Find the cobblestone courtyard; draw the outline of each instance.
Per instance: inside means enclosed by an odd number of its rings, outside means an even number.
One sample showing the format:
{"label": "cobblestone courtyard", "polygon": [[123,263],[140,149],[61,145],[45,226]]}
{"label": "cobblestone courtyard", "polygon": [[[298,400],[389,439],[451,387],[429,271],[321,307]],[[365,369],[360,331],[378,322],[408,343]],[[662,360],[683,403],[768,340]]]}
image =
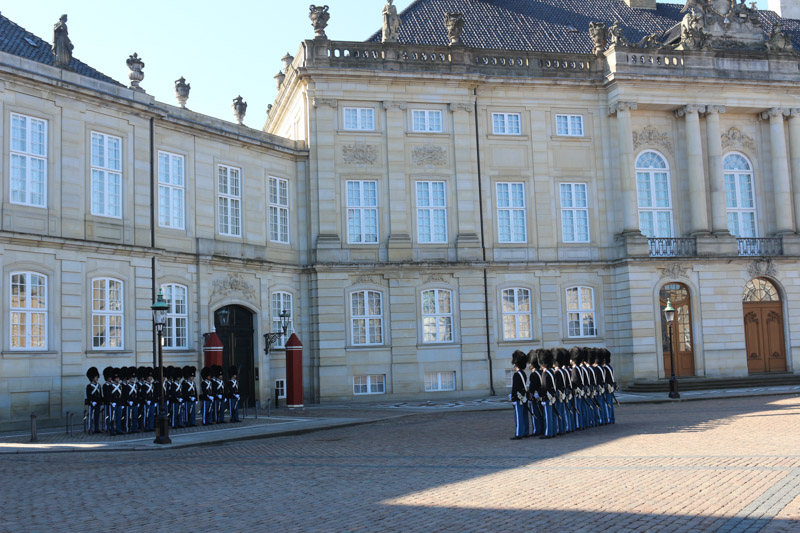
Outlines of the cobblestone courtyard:
{"label": "cobblestone courtyard", "polygon": [[618,424],[548,440],[509,441],[513,428],[512,411],[416,413],[365,425],[292,436],[177,450],[134,452],[75,452],[0,456],[0,503],[3,509],[0,531],[366,531],[800,531],[800,397],[755,397],[665,404],[623,405],[618,411]]}

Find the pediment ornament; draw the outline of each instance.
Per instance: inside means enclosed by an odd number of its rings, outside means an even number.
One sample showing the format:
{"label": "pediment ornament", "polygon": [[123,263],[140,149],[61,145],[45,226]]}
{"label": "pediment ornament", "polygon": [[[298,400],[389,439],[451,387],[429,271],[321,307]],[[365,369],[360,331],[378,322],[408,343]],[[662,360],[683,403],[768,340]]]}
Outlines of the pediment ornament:
{"label": "pediment ornament", "polygon": [[754,139],[748,136],[736,127],[731,127],[728,131],[721,136],[722,146],[724,150],[739,148],[746,148],[752,151],[755,151],[755,144]]}
{"label": "pediment ornament", "polygon": [[751,278],[755,278],[763,276],[775,277],[778,273],[776,264],[770,259],[756,259],[748,267],[747,271]]}
{"label": "pediment ornament", "polygon": [[216,297],[226,297],[235,293],[239,293],[245,296],[249,301],[256,301],[256,293],[252,285],[247,282],[241,274],[235,273],[229,273],[225,278],[213,280],[212,300]]}
{"label": "pediment ornament", "polygon": [[343,146],[342,150],[344,162],[348,164],[354,164],[373,165],[377,162],[378,156],[378,147],[374,145],[355,143],[357,144],[345,145]]}
{"label": "pediment ornament", "polygon": [[447,164],[447,152],[445,148],[440,146],[417,146],[412,148],[412,161],[414,165],[421,166],[425,166],[429,165],[434,166],[443,166]]}
{"label": "pediment ornament", "polygon": [[673,145],[668,134],[658,129],[651,125],[647,125],[641,130],[633,132],[633,136],[634,148],[638,150],[641,146],[660,146],[672,154],[674,154]]}
{"label": "pediment ornament", "polygon": [[662,279],[667,278],[678,278],[680,277],[685,278],[689,278],[688,269],[679,264],[676,263],[660,269]]}

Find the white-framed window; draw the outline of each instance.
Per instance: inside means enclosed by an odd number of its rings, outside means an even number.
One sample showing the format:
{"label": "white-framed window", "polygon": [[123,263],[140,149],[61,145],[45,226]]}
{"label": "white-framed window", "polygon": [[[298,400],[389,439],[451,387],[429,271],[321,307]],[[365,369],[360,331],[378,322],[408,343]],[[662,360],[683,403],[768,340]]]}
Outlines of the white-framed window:
{"label": "white-framed window", "polygon": [[505,384],[506,388],[510,390],[513,386],[513,376],[516,371],[512,368],[513,369],[505,369],[504,377],[505,381]]}
{"label": "white-framed window", "polygon": [[119,350],[123,349],[124,310],[123,305],[123,281],[111,278],[94,278],[92,282],[92,348],[96,350]]}
{"label": "white-framed window", "polygon": [[188,303],[187,299],[188,291],[187,287],[179,284],[166,284],[161,287],[165,299],[169,306],[165,328],[163,345],[165,349],[184,349],[188,348]]}
{"label": "white-framed window", "polygon": [[498,229],[498,238],[500,243],[527,243],[525,187],[523,182],[496,182]]}
{"label": "white-framed window", "polygon": [[412,110],[412,132],[420,132],[439,133],[443,131],[442,120],[442,112],[437,110]]}
{"label": "white-framed window", "polygon": [[278,399],[286,399],[286,384],[285,379],[276,379],[275,382],[275,389],[276,395]]}
{"label": "white-framed window", "polygon": [[636,167],[638,202],[640,229],[645,236],[651,238],[671,238],[673,234],[673,221],[671,199],[670,174],[666,159],[655,151],[645,151],[636,159]]}
{"label": "white-framed window", "polygon": [[492,128],[493,134],[500,135],[521,135],[521,115],[518,113],[492,113]]}
{"label": "white-framed window", "polygon": [[47,131],[48,121],[11,112],[10,117],[10,203],[39,207],[46,207],[47,203],[46,191],[47,185]]}
{"label": "white-framed window", "polygon": [[732,153],[726,155],[723,161],[728,225],[730,233],[739,238],[753,238],[757,237],[756,209],[752,166],[746,157],[738,153]]}
{"label": "white-framed window", "polygon": [[239,168],[222,165],[218,165],[218,230],[221,235],[225,235],[238,237],[241,236],[241,171]]}
{"label": "white-framed window", "polygon": [[560,190],[561,213],[562,231],[562,238],[564,243],[586,243],[590,242],[589,229],[588,190],[587,184],[583,183],[560,183]]}
{"label": "white-framed window", "polygon": [[583,117],[582,115],[576,115],[556,114],[556,130],[557,136],[563,136],[580,137],[584,136]]}
{"label": "white-framed window", "polygon": [[269,177],[269,227],[270,241],[280,243],[289,244],[289,185],[288,180],[274,177]]}
{"label": "white-framed window", "polygon": [[502,290],[502,306],[503,338],[506,340],[513,340],[532,339],[532,311],[531,290],[524,288],[510,288]]}
{"label": "white-framed window", "polygon": [[423,343],[444,343],[453,341],[453,323],[452,300],[452,291],[444,289],[431,289],[422,291],[421,295]]}
{"label": "white-framed window", "polygon": [[445,181],[417,181],[416,186],[417,214],[418,238],[420,243],[447,243],[447,214]]}
{"label": "white-framed window", "polygon": [[48,303],[47,298],[47,276],[34,272],[15,272],[10,274],[10,300],[9,304],[10,318],[10,350],[47,350]]}
{"label": "white-framed window", "polygon": [[281,321],[280,314],[284,311],[289,311],[289,317],[286,335],[283,335],[276,340],[273,346],[276,348],[281,348],[285,347],[285,343],[294,331],[293,324],[293,297],[291,293],[279,291],[271,294],[271,306],[272,332],[278,333],[283,331]]}
{"label": "white-framed window", "polygon": [[568,320],[568,337],[593,337],[597,335],[594,307],[593,288],[579,286],[566,289]]}
{"label": "white-framed window", "polygon": [[121,218],[122,195],[121,152],[122,138],[97,132],[91,132],[91,211],[93,215],[117,218]]}
{"label": "white-framed window", "polygon": [[455,391],[455,371],[452,372],[426,372],[424,376],[425,390],[427,392],[444,391]]}
{"label": "white-framed window", "polygon": [[344,130],[371,131],[375,130],[375,113],[373,108],[365,108],[343,107],[344,123]]}
{"label": "white-framed window", "polygon": [[158,174],[159,184],[158,188],[159,200],[159,226],[164,228],[185,229],[185,183],[184,156],[162,151],[158,151]]}
{"label": "white-framed window", "polygon": [[385,394],[385,375],[355,375],[353,378],[353,391],[354,395]]}
{"label": "white-framed window", "polygon": [[363,290],[351,293],[350,300],[351,328],[351,341],[353,345],[380,345],[384,343],[383,330],[383,315],[382,292],[373,290]]}
{"label": "white-framed window", "polygon": [[379,239],[377,181],[358,181],[354,180],[346,182],[347,194],[347,214],[348,244],[377,244]]}

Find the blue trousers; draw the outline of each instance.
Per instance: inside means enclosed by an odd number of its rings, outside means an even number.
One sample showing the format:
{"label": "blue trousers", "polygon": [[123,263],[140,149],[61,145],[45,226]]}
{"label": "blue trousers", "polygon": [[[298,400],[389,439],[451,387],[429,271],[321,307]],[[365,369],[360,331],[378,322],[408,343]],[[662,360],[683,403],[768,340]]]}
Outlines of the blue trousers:
{"label": "blue trousers", "polygon": [[607,392],[605,396],[608,408],[607,412],[608,414],[607,419],[607,423],[611,424],[615,424],[615,414],[614,409],[613,398],[612,394]]}
{"label": "blue trousers", "polygon": [[527,436],[529,432],[527,408],[525,404],[519,401],[514,402],[516,430],[515,431],[515,436],[520,437]]}
{"label": "blue trousers", "polygon": [[172,416],[172,427],[176,427],[179,428],[183,427],[182,414],[182,410],[181,408],[183,404],[180,402],[175,402],[171,404]]}
{"label": "blue trousers", "polygon": [[214,422],[214,402],[210,400],[204,400],[202,407],[202,424],[210,424]]}
{"label": "blue trousers", "polygon": [[115,406],[111,406],[111,411],[113,414],[113,421],[110,425],[111,430],[112,434],[121,433],[123,432],[122,422],[123,416],[123,405],[119,403]]}
{"label": "blue trousers", "polygon": [[224,399],[220,398],[214,398],[214,414],[215,422],[220,423],[224,422],[225,403]]}
{"label": "blue trousers", "polygon": [[531,427],[533,435],[539,435],[543,434],[544,430],[544,425],[542,416],[537,409],[537,404],[532,402],[531,406],[532,410],[531,417]]}
{"label": "blue trousers", "polygon": [[558,401],[555,406],[560,416],[559,425],[559,430],[557,433],[561,434],[572,431],[569,417],[565,402]]}
{"label": "blue trousers", "polygon": [[185,407],[185,415],[186,421],[189,426],[196,426],[196,419],[197,401],[191,401],[186,402]]}
{"label": "blue trousers", "polygon": [[138,416],[139,412],[137,403],[133,405],[130,405],[126,408],[127,412],[126,423],[128,433],[129,432],[138,432]]}
{"label": "blue trousers", "polygon": [[144,410],[143,422],[145,431],[154,431],[154,421],[157,405],[154,401],[148,406],[146,402],[142,406]]}
{"label": "blue trousers", "polygon": [[98,405],[93,406],[89,403],[88,408],[87,417],[88,433],[96,433],[100,432],[100,421],[104,411],[103,405],[98,404]]}
{"label": "blue trousers", "polygon": [[583,412],[581,407],[582,401],[580,398],[575,397],[572,402],[572,406],[574,411],[574,414],[572,418],[574,423],[574,430],[583,429]]}
{"label": "blue trousers", "polygon": [[557,432],[557,420],[554,413],[553,406],[548,402],[542,402],[542,408],[544,415],[544,436],[549,437],[555,436]]}
{"label": "blue trousers", "polygon": [[235,398],[230,398],[228,401],[228,406],[230,414],[230,422],[239,422],[239,415],[238,417],[239,410],[239,399]]}

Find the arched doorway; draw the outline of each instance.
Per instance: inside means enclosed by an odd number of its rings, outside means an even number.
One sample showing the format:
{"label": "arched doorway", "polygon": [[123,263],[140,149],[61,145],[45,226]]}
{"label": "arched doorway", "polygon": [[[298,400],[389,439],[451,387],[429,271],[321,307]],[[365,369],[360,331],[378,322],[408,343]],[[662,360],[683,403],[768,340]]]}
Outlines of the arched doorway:
{"label": "arched doorway", "polygon": [[[676,311],[671,339],[675,363],[675,368],[674,372],[676,376],[695,376],[690,291],[686,285],[679,283],[668,283],[660,290],[660,309],[664,310],[668,298]],[[667,334],[668,326],[662,312],[661,314],[662,346],[665,375],[669,375],[671,370],[670,365],[670,340]]]}
{"label": "arched doorway", "polygon": [[768,280],[761,278],[756,278],[746,284],[743,294],[743,307],[748,373],[786,372],[786,357],[782,307],[780,296],[775,286]]}
{"label": "arched doorway", "polygon": [[223,351],[222,358],[224,371],[227,379],[229,367],[235,365],[238,369],[239,384],[242,402],[247,401],[248,406],[253,406],[255,402],[255,388],[254,315],[249,309],[238,305],[229,305],[216,310],[214,317],[216,331],[223,345]]}

